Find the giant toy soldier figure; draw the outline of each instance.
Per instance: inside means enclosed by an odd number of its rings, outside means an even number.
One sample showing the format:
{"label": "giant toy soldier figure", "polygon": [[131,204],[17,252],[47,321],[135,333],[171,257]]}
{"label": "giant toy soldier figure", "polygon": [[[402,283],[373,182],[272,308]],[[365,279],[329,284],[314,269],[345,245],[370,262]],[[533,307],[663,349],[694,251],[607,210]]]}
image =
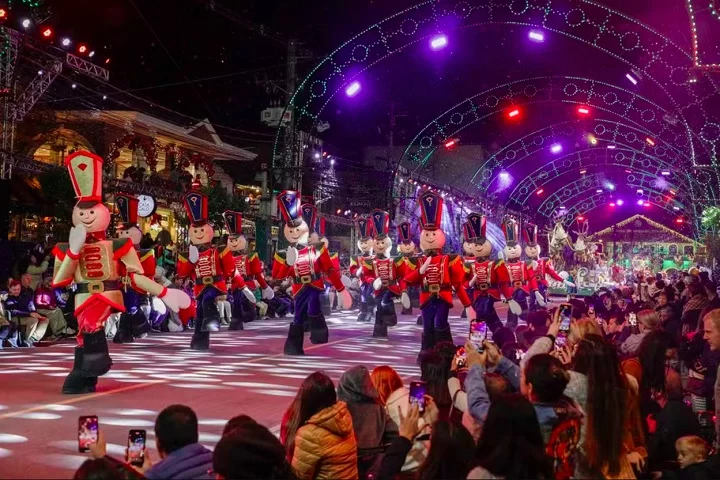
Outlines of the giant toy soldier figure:
{"label": "giant toy soldier figure", "polygon": [[56,258],[53,282],[53,287],[59,288],[66,287],[74,282],[77,286],[74,302],[75,312],[78,323],[78,331],[73,368],[66,378],[62,390],[66,394],[94,392],[98,378],[110,370],[112,361],[109,355],[104,326],[106,320],[112,313],[124,311],[121,266],[132,285],[160,298],[168,307],[175,311],[190,307],[190,297],[180,290],[169,290],[144,276],[141,262],[129,238],[108,240],[105,235],[111,219],[110,210],[103,204],[102,185],[103,159],[87,151],[77,151],[65,160],[78,201],[72,212],[73,226],[70,231],[68,243],[57,245],[54,252]]}
{"label": "giant toy soldier figure", "polygon": [[356,223],[359,240],[357,241],[357,245],[360,252],[359,256],[351,258],[350,274],[360,279],[360,312],[358,318],[358,322],[369,322],[374,316],[375,299],[373,293],[372,285],[366,283],[363,277],[363,264],[367,261],[372,259],[373,253],[373,229],[372,222],[367,218],[358,218]]}
{"label": "giant toy soldier figure", "polygon": [[[446,341],[453,342],[448,319],[449,312],[453,305],[453,287],[464,308],[471,306],[471,301],[462,287],[465,277],[465,271],[460,256],[443,254],[442,249],[445,243],[445,235],[441,228],[443,209],[443,200],[441,196],[431,191],[425,191],[418,199],[421,215],[420,221],[422,230],[420,237],[420,245],[423,255],[418,260],[420,267],[410,272],[405,278],[406,282],[421,285],[420,299],[423,322],[423,330],[421,346],[421,354],[433,348],[436,343]],[[474,312],[471,308],[467,314],[471,320],[475,318]]]}
{"label": "giant toy soldier figure", "polygon": [[376,209],[371,212],[370,218],[373,224],[375,234],[373,248],[375,256],[363,263],[363,276],[366,282],[372,286],[377,305],[376,310],[373,337],[387,338],[387,327],[397,325],[397,318],[394,303],[395,298],[401,297],[403,305],[409,307],[410,303],[404,280],[399,273],[404,263],[404,259],[400,256],[396,259],[391,257],[392,241],[389,236],[389,213],[380,209]]}
{"label": "giant toy soldier figure", "polygon": [[[415,255],[417,247],[412,239],[411,230],[411,224],[408,222],[403,222],[397,225],[398,239],[398,253],[403,262],[402,268],[400,270],[400,275],[405,276],[412,269],[417,268]],[[413,304],[419,307],[419,291],[417,286],[407,285],[407,291],[410,298],[411,304],[408,308],[403,307],[401,314],[406,315],[412,315],[413,311]],[[423,324],[420,316],[418,324]]]}
{"label": "giant toy soldier figure", "polygon": [[309,245],[309,227],[302,217],[300,205],[300,193],[293,191],[283,191],[277,196],[279,210],[285,222],[284,235],[290,245],[286,251],[276,252],[272,270],[273,279],[280,280],[291,277],[293,281],[292,288],[294,303],[294,318],[289,330],[284,349],[285,355],[303,355],[304,329],[303,325],[305,318],[309,319],[311,331],[310,336],[312,344],[328,343],[328,329],[320,308],[320,295],[324,290],[323,273],[330,280],[337,291],[342,308],[350,308],[351,299],[341,280],[340,272],[334,268],[326,247],[322,244]]}
{"label": "giant toy soldier figure", "polygon": [[575,286],[574,283],[570,282],[562,277],[553,267],[551,259],[541,258],[541,248],[538,242],[538,230],[536,225],[527,222],[523,226],[523,234],[526,245],[524,249],[525,254],[535,275],[535,281],[537,285],[537,289],[534,295],[530,296],[530,311],[534,311],[546,304],[547,298],[548,283],[546,275],[567,286]]}
{"label": "giant toy soldier figure", "polygon": [[[266,283],[261,262],[257,253],[247,251],[248,242],[242,231],[242,213],[232,211],[225,211],[223,215],[228,234],[227,247],[230,251],[238,275],[243,278],[246,287],[253,292],[258,288],[262,288],[262,298],[269,301],[274,297],[274,290]],[[231,293],[233,302],[232,309],[232,318],[228,330],[243,330],[243,323],[254,320],[256,315],[255,303],[249,300],[244,289],[233,286]]]}
{"label": "giant toy soldier figure", "polygon": [[199,192],[191,191],[185,195],[184,202],[191,224],[188,230],[189,239],[191,243],[187,257],[180,254],[177,267],[179,277],[191,277],[194,281],[194,292],[197,310],[195,328],[190,347],[196,350],[209,350],[210,340],[210,332],[220,331],[220,321],[216,298],[227,294],[227,281],[231,278],[233,287],[240,290],[252,304],[256,301],[254,295],[247,287],[243,278],[237,272],[231,251],[227,247],[220,249],[212,245],[215,230],[208,222],[208,197]]}
{"label": "giant toy soldier figure", "polygon": [[497,265],[498,277],[502,294],[504,295],[508,302],[509,309],[506,326],[516,329],[519,317],[525,318],[528,311],[528,298],[537,288],[532,267],[520,259],[522,251],[519,241],[519,224],[513,220],[505,220],[502,227],[506,242],[503,252],[504,260],[499,261]]}
{"label": "giant toy soldier figure", "polygon": [[[116,334],[113,339],[113,343],[131,343],[136,338],[142,338],[150,331],[150,325],[141,307],[149,301],[147,293],[132,283],[126,274],[124,265],[120,263],[120,272],[123,278],[123,301],[125,308],[125,312],[121,313]],[[138,226],[138,198],[125,194],[117,194],[115,198],[116,207],[122,222],[117,231],[118,239],[129,238],[139,256],[145,276],[151,279],[155,277],[156,264],[153,249],[142,249],[140,245],[143,235]]]}
{"label": "giant toy soldier figure", "polygon": [[468,273],[468,285],[471,291],[473,302],[473,308],[478,319],[483,319],[493,331],[502,326],[501,322],[493,304],[500,299],[500,293],[498,289],[498,278],[495,266],[495,261],[490,260],[490,255],[492,251],[492,245],[486,235],[487,220],[485,216],[475,213],[470,213],[463,227],[464,235],[463,249],[466,254],[464,258],[465,267]]}

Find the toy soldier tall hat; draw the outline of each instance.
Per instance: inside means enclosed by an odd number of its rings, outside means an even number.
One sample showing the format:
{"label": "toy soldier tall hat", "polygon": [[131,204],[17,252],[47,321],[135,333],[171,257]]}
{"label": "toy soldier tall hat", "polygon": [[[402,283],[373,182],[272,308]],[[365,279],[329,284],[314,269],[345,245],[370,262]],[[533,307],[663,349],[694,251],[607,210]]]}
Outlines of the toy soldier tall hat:
{"label": "toy soldier tall hat", "polygon": [[423,230],[437,230],[441,228],[443,205],[443,198],[438,194],[429,190],[427,190],[421,194],[418,200],[421,213],[420,223]]}
{"label": "toy soldier tall hat", "polygon": [[193,226],[198,227],[205,225],[208,221],[208,199],[206,195],[196,191],[190,191],[184,197],[184,205],[189,218]]}
{"label": "toy soldier tall hat", "polygon": [[78,200],[78,206],[84,208],[88,208],[103,202],[102,187],[103,159],[97,155],[86,151],[78,151],[66,157],[65,164],[71,177],[71,181]]}
{"label": "toy soldier tall hat", "polygon": [[301,205],[301,214],[303,219],[308,226],[310,230],[310,232],[314,231],[317,217],[316,207],[313,204],[307,203]]}
{"label": "toy soldier tall hat", "polygon": [[227,210],[223,213],[224,222],[230,236],[239,236],[243,235],[242,226],[242,213],[233,211]]}
{"label": "toy soldier tall hat", "polygon": [[314,230],[318,235],[321,239],[322,238],[326,237],[326,222],[325,218],[322,218],[318,216],[316,218]]}
{"label": "toy soldier tall hat", "polygon": [[[303,223],[303,219],[301,215],[300,200],[300,192],[289,190],[285,190],[278,195],[277,198],[278,208],[284,220],[289,226],[296,227]],[[308,229],[312,227],[312,225],[308,225]]]}
{"label": "toy soldier tall hat", "polygon": [[412,243],[411,230],[411,224],[408,222],[403,222],[397,225],[398,235],[398,242],[407,244]]}
{"label": "toy soldier tall hat", "polygon": [[537,240],[539,240],[537,236],[538,232],[537,226],[531,223],[525,223],[523,226],[523,237],[525,241],[526,245],[533,247],[538,244]]}
{"label": "toy soldier tall hat", "polygon": [[138,209],[139,201],[136,197],[126,194],[119,194],[115,196],[115,203],[123,224],[121,228],[125,230],[129,229],[138,225]]}
{"label": "toy soldier tall hat", "polygon": [[470,213],[467,218],[468,232],[469,236],[468,241],[481,244],[486,242],[486,234],[487,220],[485,216],[477,213]]}
{"label": "toy soldier tall hat", "polygon": [[518,244],[519,231],[519,227],[518,223],[514,220],[510,219],[506,219],[502,225],[502,229],[508,246],[514,246]]}
{"label": "toy soldier tall hat", "polygon": [[365,240],[369,239],[373,237],[373,224],[368,218],[364,217],[359,217],[356,221],[358,235],[361,240]]}
{"label": "toy soldier tall hat", "polygon": [[389,233],[389,229],[390,217],[389,213],[380,209],[374,209],[371,213],[370,217],[372,222],[375,235],[377,239],[383,239],[388,237]]}

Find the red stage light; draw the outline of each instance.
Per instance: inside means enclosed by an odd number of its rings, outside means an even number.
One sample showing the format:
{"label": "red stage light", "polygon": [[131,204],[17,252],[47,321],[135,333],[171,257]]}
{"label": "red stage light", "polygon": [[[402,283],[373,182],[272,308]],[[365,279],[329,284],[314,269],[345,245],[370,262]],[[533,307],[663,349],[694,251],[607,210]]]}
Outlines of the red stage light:
{"label": "red stage light", "polygon": [[617,205],[614,203],[610,203],[610,205],[609,203],[610,207],[614,207]]}
{"label": "red stage light", "polygon": [[456,139],[452,139],[447,141],[446,141],[444,145],[447,149],[451,149],[453,147],[457,144],[457,140]]}
{"label": "red stage light", "polygon": [[105,64],[110,64],[111,60],[112,59],[108,58],[105,60]]}
{"label": "red stage light", "polygon": [[78,52],[82,54],[86,53],[88,49],[86,45],[84,44],[80,44],[78,47]]}
{"label": "red stage light", "polygon": [[676,223],[681,224],[683,223],[683,219],[681,218],[677,218],[675,221]]}
{"label": "red stage light", "polygon": [[543,195],[541,194],[545,191],[543,190],[545,189],[541,188],[536,192],[538,196],[539,195]]}
{"label": "red stage light", "polygon": [[649,145],[653,147],[655,146],[655,143],[653,139],[647,136],[646,141],[648,144]]}
{"label": "red stage light", "polygon": [[53,32],[52,28],[48,27],[42,31],[42,36],[47,39],[48,38],[52,37],[53,33]]}
{"label": "red stage light", "polygon": [[584,106],[580,106],[582,107],[578,107],[577,112],[580,114],[584,115],[588,115],[590,112],[589,108]]}
{"label": "red stage light", "polygon": [[7,19],[8,15],[8,13],[6,9],[2,8],[0,8],[0,20],[2,20]]}
{"label": "red stage light", "polygon": [[671,189],[669,191],[673,196],[676,195],[676,191]]}
{"label": "red stage light", "polygon": [[508,116],[509,118],[513,118],[519,116],[520,114],[520,110],[516,108],[514,109],[513,109],[508,112]]}
{"label": "red stage light", "polygon": [[577,219],[579,221],[583,221],[585,220],[584,216],[578,216]]}

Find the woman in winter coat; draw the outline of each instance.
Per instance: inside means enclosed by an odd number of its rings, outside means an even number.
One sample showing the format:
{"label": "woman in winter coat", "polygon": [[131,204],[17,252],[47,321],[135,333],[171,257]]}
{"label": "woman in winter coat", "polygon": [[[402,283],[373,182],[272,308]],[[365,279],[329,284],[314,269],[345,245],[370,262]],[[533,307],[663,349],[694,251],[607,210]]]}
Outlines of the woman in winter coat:
{"label": "woman in winter coat", "polygon": [[378,391],[373,384],[369,372],[365,366],[358,365],[346,370],[340,379],[337,391],[338,399],[347,403],[347,407],[351,415],[357,441],[360,478],[365,478],[367,474],[375,471],[379,465],[382,455],[383,448],[398,436],[398,427],[385,410],[384,406],[380,403]]}
{"label": "woman in winter coat", "polygon": [[[403,417],[407,417],[409,410],[409,391],[403,384],[401,379],[395,370],[388,366],[379,366],[372,371],[371,378],[378,392],[380,403],[384,405],[389,416],[399,428]],[[427,457],[430,442],[419,440],[415,440],[402,468],[402,472],[411,472],[417,470]],[[421,416],[418,420],[418,432],[429,433],[429,426]]]}
{"label": "woman in winter coat", "polygon": [[358,479],[357,456],[357,448],[352,419],[345,402],[338,401],[333,382],[328,376],[320,372],[315,372],[304,380],[293,402],[285,414],[281,431],[281,440],[284,444],[293,469],[300,480],[308,479],[349,480]]}

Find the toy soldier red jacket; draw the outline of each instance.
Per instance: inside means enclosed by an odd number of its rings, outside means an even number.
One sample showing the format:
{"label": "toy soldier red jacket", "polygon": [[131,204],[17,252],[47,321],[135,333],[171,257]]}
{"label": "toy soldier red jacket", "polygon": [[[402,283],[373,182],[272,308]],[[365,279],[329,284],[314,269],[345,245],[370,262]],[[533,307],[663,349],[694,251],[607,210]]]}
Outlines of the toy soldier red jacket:
{"label": "toy soldier red jacket", "polygon": [[471,280],[475,278],[472,288],[474,289],[473,294],[473,300],[482,296],[490,296],[496,299],[500,300],[500,292],[498,288],[499,278],[495,262],[487,258],[478,260],[478,257],[466,257],[465,262],[466,280],[465,284],[468,285]]}
{"label": "toy soldier red jacket", "polygon": [[421,286],[420,297],[421,309],[432,297],[437,297],[452,306],[453,302],[452,292],[454,288],[458,298],[465,308],[471,305],[471,301],[463,287],[465,272],[461,257],[456,255],[431,255],[432,260],[424,274],[419,272],[428,257],[422,254],[417,260],[418,268],[410,271],[404,278],[405,282]]}
{"label": "toy soldier red jacket", "polygon": [[341,280],[340,271],[335,268],[326,247],[322,244],[299,247],[296,263],[292,266],[287,265],[284,252],[276,252],[272,270],[272,277],[278,281],[288,277],[293,278],[293,295],[297,295],[303,288],[313,288],[324,292],[323,274],[325,274],[337,291],[341,293],[345,288]]}
{"label": "toy soldier red jacket", "polygon": [[514,291],[521,289],[527,294],[538,289],[533,268],[523,261],[519,259],[515,261],[507,262],[503,260],[498,261],[496,266],[498,282],[500,286],[500,290],[507,299],[511,298]]}
{"label": "toy soldier red jacket", "polygon": [[238,275],[233,280],[233,288],[244,288],[236,283],[235,279],[241,277],[244,281],[244,285],[251,290],[255,290],[258,284],[264,290],[268,285],[263,272],[262,265],[257,252],[248,254],[236,252],[232,254],[233,261]]}
{"label": "toy soldier red jacket", "polygon": [[[396,259],[391,257],[381,258],[378,256],[368,259],[363,264],[363,282],[372,285],[378,277],[382,282],[382,287],[387,289],[399,296],[401,293],[406,291],[406,284],[403,277],[400,273],[405,260],[401,257]],[[382,288],[373,291],[376,297],[380,296],[382,292]]]}
{"label": "toy soldier red jacket", "polygon": [[561,282],[565,280],[556,272],[557,271],[553,268],[551,259],[544,259],[540,258],[535,261],[536,265],[534,269],[536,283],[547,286],[549,282],[548,282],[545,275],[548,275],[555,280]]}
{"label": "toy soldier red jacket", "polygon": [[234,262],[231,253],[227,248],[220,251],[216,248],[212,247],[199,247],[199,259],[196,264],[192,264],[185,256],[179,255],[177,269],[179,277],[189,277],[194,279],[195,283],[193,292],[196,297],[200,295],[206,288],[212,286],[223,293],[227,293],[227,279],[231,278],[233,282],[238,288],[243,288],[246,286],[243,278],[237,274]]}

